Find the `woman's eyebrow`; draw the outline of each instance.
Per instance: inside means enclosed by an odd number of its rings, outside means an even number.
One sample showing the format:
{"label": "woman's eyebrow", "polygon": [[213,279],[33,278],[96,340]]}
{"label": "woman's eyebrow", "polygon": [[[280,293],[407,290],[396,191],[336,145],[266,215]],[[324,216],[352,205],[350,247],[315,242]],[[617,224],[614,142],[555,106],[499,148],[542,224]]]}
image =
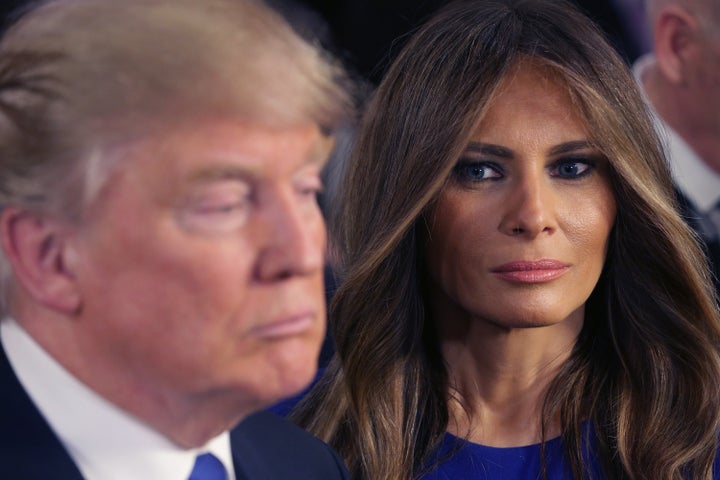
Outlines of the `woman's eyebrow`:
{"label": "woman's eyebrow", "polygon": [[512,151],[508,148],[497,145],[481,143],[482,142],[470,142],[465,150],[468,152],[479,153],[492,156],[510,159],[514,156]]}
{"label": "woman's eyebrow", "polygon": [[[465,152],[478,153],[502,158],[509,159],[515,157],[512,150],[502,146],[473,141],[468,144]],[[589,140],[578,140],[563,143],[552,147],[548,153],[551,155],[560,155],[582,150],[593,149],[597,147]]]}
{"label": "woman's eyebrow", "polygon": [[579,140],[577,141],[573,141],[560,144],[553,147],[549,150],[549,155],[560,155],[577,151],[596,148],[594,144],[587,140]]}

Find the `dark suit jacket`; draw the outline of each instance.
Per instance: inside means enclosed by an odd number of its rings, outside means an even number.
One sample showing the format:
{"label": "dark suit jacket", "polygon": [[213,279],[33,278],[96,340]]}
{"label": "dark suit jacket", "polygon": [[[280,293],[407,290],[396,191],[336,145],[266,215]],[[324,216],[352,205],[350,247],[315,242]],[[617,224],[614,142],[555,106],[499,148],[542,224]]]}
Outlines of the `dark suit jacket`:
{"label": "dark suit jacket", "polygon": [[[247,418],[230,432],[234,466],[238,480],[311,479],[345,479],[350,478],[338,456],[326,445],[294,425],[270,412],[259,412]],[[0,480],[83,480],[80,472],[67,452],[22,387],[8,362],[4,350],[0,345]]]}
{"label": "dark suit jacket", "polygon": [[[714,282],[716,293],[720,300],[720,238],[716,238],[712,241],[705,237],[703,246],[709,261],[709,266],[714,276]],[[696,208],[684,194],[676,189],[676,194],[680,211],[687,223],[697,232],[702,236],[703,229],[700,224],[703,222],[702,214],[698,212]]]}

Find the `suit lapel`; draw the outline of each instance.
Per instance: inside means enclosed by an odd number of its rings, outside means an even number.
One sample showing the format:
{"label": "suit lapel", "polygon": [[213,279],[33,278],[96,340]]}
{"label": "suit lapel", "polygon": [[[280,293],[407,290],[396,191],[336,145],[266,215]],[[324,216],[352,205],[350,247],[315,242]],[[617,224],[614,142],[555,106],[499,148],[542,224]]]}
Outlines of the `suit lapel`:
{"label": "suit lapel", "polygon": [[685,195],[676,188],[675,192],[680,212],[683,217],[687,222],[701,237],[704,249],[709,261],[710,267],[714,273],[713,279],[717,294],[720,296],[720,239],[716,236],[711,236],[706,233],[708,229],[714,229],[715,225],[701,213],[697,211],[696,207],[692,203]]}
{"label": "suit lapel", "polygon": [[82,480],[82,475],[59,440],[26,393],[16,376],[1,345],[0,346],[0,396],[1,400],[0,417],[0,478],[5,479],[42,480],[53,478],[61,478],[65,480]]}
{"label": "suit lapel", "polygon": [[264,468],[262,459],[259,456],[256,448],[246,435],[241,430],[239,425],[236,428],[230,431],[231,447],[234,467],[237,480],[249,480],[258,478],[270,478]]}

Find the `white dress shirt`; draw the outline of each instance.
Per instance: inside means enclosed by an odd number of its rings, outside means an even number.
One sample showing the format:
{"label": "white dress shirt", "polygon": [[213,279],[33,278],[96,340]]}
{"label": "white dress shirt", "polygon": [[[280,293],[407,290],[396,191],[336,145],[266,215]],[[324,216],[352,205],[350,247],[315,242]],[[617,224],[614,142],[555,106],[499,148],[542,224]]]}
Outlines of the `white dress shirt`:
{"label": "white dress shirt", "polygon": [[70,374],[50,356],[10,317],[0,320],[0,338],[10,363],[24,388],[72,457],[85,479],[90,480],[186,480],[191,472],[197,454],[210,452],[220,459],[228,472],[228,480],[235,480],[229,436],[227,432],[213,439],[201,449],[182,449],[135,417],[127,413],[97,394]]}

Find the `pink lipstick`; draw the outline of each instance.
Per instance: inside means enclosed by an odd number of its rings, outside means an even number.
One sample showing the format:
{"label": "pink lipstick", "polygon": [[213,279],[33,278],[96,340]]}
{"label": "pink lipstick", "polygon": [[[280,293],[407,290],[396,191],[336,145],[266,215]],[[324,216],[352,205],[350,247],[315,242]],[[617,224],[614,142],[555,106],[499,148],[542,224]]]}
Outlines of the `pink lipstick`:
{"label": "pink lipstick", "polygon": [[509,262],[494,268],[491,271],[500,278],[508,281],[522,283],[539,283],[548,282],[557,279],[569,270],[569,265],[559,261],[550,259],[542,259],[535,261],[517,261]]}

